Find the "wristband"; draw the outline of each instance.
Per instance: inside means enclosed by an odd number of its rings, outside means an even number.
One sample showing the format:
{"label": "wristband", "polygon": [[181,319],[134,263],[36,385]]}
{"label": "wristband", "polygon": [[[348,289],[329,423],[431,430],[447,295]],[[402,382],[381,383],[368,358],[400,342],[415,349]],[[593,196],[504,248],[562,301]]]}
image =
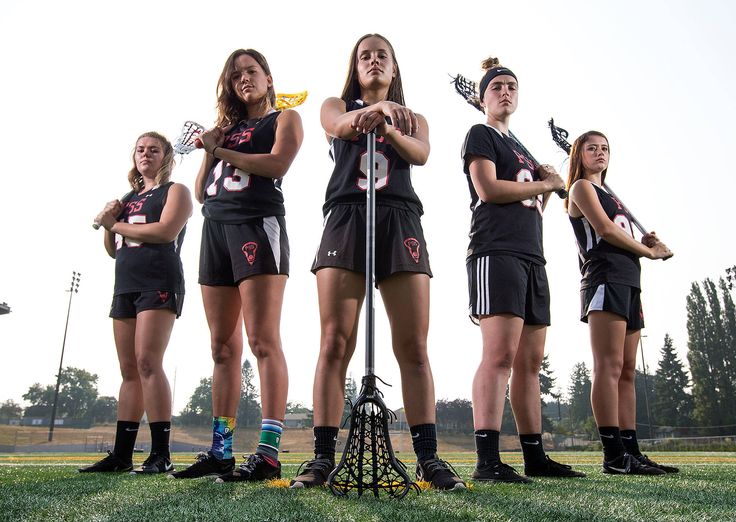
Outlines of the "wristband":
{"label": "wristband", "polygon": [[212,150],[211,155],[213,155],[214,156],[216,149],[220,148],[220,146],[215,146]]}

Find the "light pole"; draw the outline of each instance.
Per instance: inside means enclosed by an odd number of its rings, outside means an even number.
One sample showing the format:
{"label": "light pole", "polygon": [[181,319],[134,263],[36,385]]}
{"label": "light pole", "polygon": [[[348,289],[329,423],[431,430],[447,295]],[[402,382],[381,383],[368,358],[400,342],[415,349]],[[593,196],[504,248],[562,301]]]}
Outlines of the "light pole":
{"label": "light pole", "polygon": [[652,427],[651,412],[648,397],[647,369],[644,357],[643,338],[647,335],[641,335],[639,340],[641,355],[643,372],[644,382],[644,388],[645,402],[647,414],[648,422],[648,438],[654,438],[652,434]]}
{"label": "light pole", "polygon": [[48,439],[50,443],[53,439],[53,435],[58,399],[63,361],[70,312],[72,299],[73,295],[78,292],[81,277],[81,273],[73,271],[73,273],[69,289],[65,291],[70,292],[66,321],[59,367],[57,375],[57,380],[52,408]]}

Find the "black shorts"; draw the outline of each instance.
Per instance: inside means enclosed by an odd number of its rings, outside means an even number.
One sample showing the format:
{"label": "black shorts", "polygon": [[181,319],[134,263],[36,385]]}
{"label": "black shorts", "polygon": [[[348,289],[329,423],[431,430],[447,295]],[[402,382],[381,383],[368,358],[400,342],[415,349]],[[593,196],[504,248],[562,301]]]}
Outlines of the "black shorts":
{"label": "black shorts", "polygon": [[199,284],[210,286],[236,286],[243,279],[259,274],[289,275],[289,243],[283,216],[271,216],[237,224],[225,224],[204,218],[200,251]]}
{"label": "black shorts", "polygon": [[640,298],[640,289],[626,285],[614,283],[607,283],[581,289],[581,321],[588,323],[588,314],[592,311],[605,311],[619,315],[626,319],[627,325],[627,330],[641,330],[644,326],[643,311]]}
{"label": "black shorts", "polygon": [[177,318],[181,315],[183,304],[184,294],[166,291],[147,291],[122,294],[113,296],[109,317],[121,319],[126,318],[135,318],[141,311],[162,309],[169,310],[175,313]]}
{"label": "black shorts", "polygon": [[[419,216],[410,211],[382,205],[376,205],[375,264],[376,283],[396,273],[403,272],[423,273],[432,277],[426,244]],[[333,207],[325,217],[322,239],[311,270],[315,273],[322,268],[338,268],[365,273],[366,261],[366,210],[364,204],[344,204]]]}
{"label": "black shorts", "polygon": [[468,260],[466,265],[469,289],[469,314],[473,322],[477,324],[480,316],[500,314],[512,314],[524,319],[525,325],[550,325],[550,295],[545,266],[512,255],[487,255]]}

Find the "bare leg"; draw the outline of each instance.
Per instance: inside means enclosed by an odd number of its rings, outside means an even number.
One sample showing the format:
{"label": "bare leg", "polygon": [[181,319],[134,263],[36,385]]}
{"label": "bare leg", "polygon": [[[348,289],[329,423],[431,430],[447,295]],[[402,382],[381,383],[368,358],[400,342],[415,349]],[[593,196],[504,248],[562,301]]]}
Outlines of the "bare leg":
{"label": "bare leg", "polygon": [[623,356],[623,366],[621,375],[618,385],[619,398],[618,413],[618,417],[620,429],[625,430],[636,430],[636,404],[635,381],[635,371],[637,346],[639,342],[640,330],[627,330],[625,340]]}
{"label": "bare leg", "polygon": [[539,373],[544,355],[544,348],[546,336],[546,326],[524,326],[522,332],[519,348],[514,359],[510,387],[510,400],[519,434],[537,434],[542,432],[541,419],[541,406]]}
{"label": "bare leg", "polygon": [[242,310],[249,345],[257,361],[260,383],[263,418],[284,421],[288,390],[288,370],[281,343],[280,330],[280,321],[284,292],[287,276],[283,275],[258,275],[243,280],[239,286]]}
{"label": "bare leg", "polygon": [[113,319],[113,331],[120,368],[123,380],[119,391],[117,420],[122,421],[139,422],[144,414],[143,392],[140,377],[138,373],[135,350],[136,319],[132,318]]}
{"label": "bare leg", "polygon": [[323,268],[317,272],[317,278],[321,331],[321,341],[320,352],[316,370],[313,392],[314,412],[314,426],[339,426],[344,406],[344,387],[347,368],[355,349],[360,312],[365,292],[365,279],[363,274],[335,268]]}
{"label": "bare leg", "polygon": [[506,390],[510,373],[518,348],[523,328],[523,318],[509,314],[500,314],[480,317],[480,325],[483,342],[483,350],[481,362],[475,374],[473,382],[473,406],[474,426],[476,430],[486,429],[500,431]]}
{"label": "bare leg", "polygon": [[241,379],[242,335],[242,323],[240,295],[236,287],[209,286],[201,285],[205,313],[210,331],[212,355],[214,363],[212,387],[213,417],[236,417],[240,394]]}
{"label": "bare leg", "polygon": [[613,427],[619,425],[619,381],[621,377],[624,363],[624,348],[626,332],[626,323],[622,316],[604,311],[595,311],[590,313],[588,317],[594,363],[591,396],[591,403],[597,426]]}
{"label": "bare leg", "polygon": [[163,369],[163,360],[175,319],[175,314],[169,310],[146,310],[137,314],[135,340],[137,366],[141,381],[143,394],[143,401],[149,422],[171,421],[171,392],[168,380]]}
{"label": "bare leg", "polygon": [[427,339],[429,323],[429,277],[425,274],[403,272],[392,275],[381,283],[380,290],[387,312],[391,328],[393,349],[400,368],[403,400],[408,423],[412,426],[423,424],[434,424],[436,415],[433,377],[427,353]]}

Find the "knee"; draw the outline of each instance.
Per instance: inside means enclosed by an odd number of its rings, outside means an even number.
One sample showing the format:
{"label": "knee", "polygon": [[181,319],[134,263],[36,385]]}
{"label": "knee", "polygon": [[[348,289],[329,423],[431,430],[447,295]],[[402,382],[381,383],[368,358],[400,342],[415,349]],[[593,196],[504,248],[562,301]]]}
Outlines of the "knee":
{"label": "knee", "polygon": [[248,343],[251,351],[258,360],[272,356],[276,352],[280,351],[281,347],[280,340],[263,336],[259,334],[248,335]]}
{"label": "knee", "polygon": [[401,368],[406,369],[411,369],[417,371],[424,371],[430,367],[427,351],[426,341],[412,339],[394,345],[394,352]]}
{"label": "knee", "polygon": [[[593,373],[594,379],[606,379],[619,380],[624,376],[622,372],[624,367],[623,362],[616,360],[608,360],[597,364],[594,366]],[[633,371],[632,373],[632,379],[633,377]]]}
{"label": "knee", "polygon": [[124,382],[137,381],[140,379],[137,361],[120,361],[120,367],[121,375]]}
{"label": "knee", "polygon": [[138,358],[137,363],[137,372],[141,379],[148,379],[153,375],[159,372],[161,368],[160,364],[156,361],[144,355],[144,356]]}
{"label": "knee", "polygon": [[496,349],[483,358],[487,364],[492,370],[509,374],[514,364],[514,354],[513,350],[507,349]]}
{"label": "knee", "polygon": [[234,360],[239,367],[241,354],[241,350],[235,346],[225,343],[213,341],[211,347],[212,359],[216,365],[227,365],[233,363]]}
{"label": "knee", "polygon": [[321,349],[320,358],[328,364],[339,364],[349,359],[350,354],[349,337],[338,332],[329,331],[322,334]]}

